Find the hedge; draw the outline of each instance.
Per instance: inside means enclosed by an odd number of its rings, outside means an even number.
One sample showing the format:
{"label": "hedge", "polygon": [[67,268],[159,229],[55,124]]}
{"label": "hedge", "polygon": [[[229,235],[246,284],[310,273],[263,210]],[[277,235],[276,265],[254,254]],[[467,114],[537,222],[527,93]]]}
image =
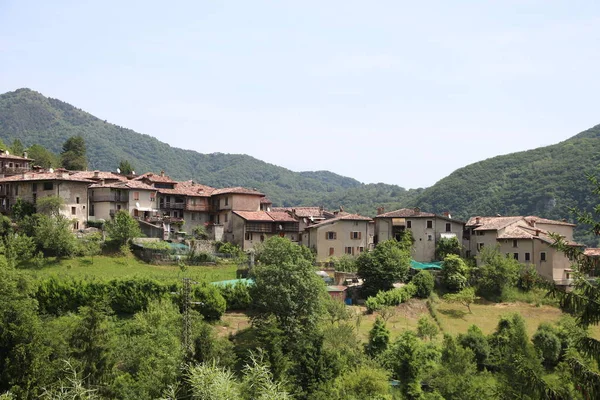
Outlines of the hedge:
{"label": "hedge", "polygon": [[387,306],[396,306],[408,300],[416,295],[417,291],[417,287],[413,283],[409,283],[399,288],[386,291],[379,291],[376,296],[369,296],[365,302],[368,312],[371,313],[379,310]]}

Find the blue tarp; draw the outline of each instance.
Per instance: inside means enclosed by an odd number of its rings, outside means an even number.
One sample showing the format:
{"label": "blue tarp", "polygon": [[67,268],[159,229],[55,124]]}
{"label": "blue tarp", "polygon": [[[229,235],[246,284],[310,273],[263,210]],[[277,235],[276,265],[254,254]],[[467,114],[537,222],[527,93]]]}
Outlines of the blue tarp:
{"label": "blue tarp", "polygon": [[411,260],[411,268],[418,270],[426,270],[430,269],[435,270],[441,270],[442,268],[442,262],[421,263],[414,260]]}

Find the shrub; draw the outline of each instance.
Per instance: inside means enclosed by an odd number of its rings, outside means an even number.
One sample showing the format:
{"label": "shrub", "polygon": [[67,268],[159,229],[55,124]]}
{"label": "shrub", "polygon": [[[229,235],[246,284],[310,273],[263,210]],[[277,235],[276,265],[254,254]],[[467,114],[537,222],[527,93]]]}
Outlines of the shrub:
{"label": "shrub", "polygon": [[467,285],[468,268],[464,261],[458,255],[449,255],[444,259],[441,274],[441,281],[447,289],[452,292],[457,292],[463,289]]}
{"label": "shrub", "polygon": [[433,276],[430,272],[426,271],[421,271],[415,275],[411,281],[411,283],[415,285],[416,289],[416,296],[422,298],[427,298],[431,293],[433,289],[434,285],[434,280]]}
{"label": "shrub", "polygon": [[406,301],[415,296],[417,289],[415,285],[410,283],[400,288],[387,291],[379,291],[376,296],[371,296],[365,301],[365,305],[369,313],[377,311],[386,306],[396,306]]}
{"label": "shrub", "polygon": [[461,246],[456,236],[451,238],[440,238],[437,243],[435,251],[435,255],[437,260],[444,260],[447,256],[452,254],[455,255],[460,256],[461,250]]}
{"label": "shrub", "polygon": [[234,285],[227,285],[220,288],[221,295],[223,296],[226,301],[226,310],[244,310],[248,308],[251,302],[251,298],[248,284],[243,282],[239,282]]}
{"label": "shrub", "polygon": [[213,285],[205,283],[201,283],[203,284],[197,285],[193,288],[193,301],[199,303],[193,306],[208,320],[219,320],[225,311],[227,305],[225,299],[217,287]]}
{"label": "shrub", "polygon": [[558,363],[561,353],[561,341],[552,327],[547,324],[540,324],[537,330],[532,337],[532,341],[535,349],[542,358],[543,365],[548,368],[552,368]]}

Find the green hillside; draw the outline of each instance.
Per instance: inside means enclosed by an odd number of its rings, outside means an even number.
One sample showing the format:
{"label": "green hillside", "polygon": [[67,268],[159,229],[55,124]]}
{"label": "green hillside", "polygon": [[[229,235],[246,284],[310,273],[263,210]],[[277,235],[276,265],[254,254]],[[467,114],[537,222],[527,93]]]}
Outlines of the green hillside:
{"label": "green hillside", "polygon": [[269,196],[275,205],[283,206],[300,205],[322,205],[329,208],[343,206],[349,211],[373,214],[380,203],[393,207],[398,207],[410,201],[420,191],[409,191],[394,185],[365,185],[356,180],[326,171],[308,172],[296,172],[261,161],[248,155],[219,153],[207,154],[172,147],[152,137],[101,120],[90,114],[57,99],[48,98],[37,92],[27,89],[20,89],[0,95],[0,138],[8,144],[18,137],[26,147],[37,143],[58,154],[65,140],[74,135],[82,135],[86,141],[90,169],[115,170],[121,160],[129,160],[138,173],[149,171],[157,172],[163,170],[174,179],[193,179],[204,184],[218,187],[231,186],[244,186],[259,189]]}
{"label": "green hillside", "polygon": [[[600,170],[600,124],[558,144],[526,151],[496,157],[472,164],[457,170],[420,194],[415,201],[424,209],[438,211],[450,210],[458,217],[465,218],[476,215],[536,215],[553,219],[572,218],[568,208],[575,207],[591,211],[594,206],[599,203],[599,197],[591,194],[591,187],[586,178],[586,174],[598,174]],[[584,227],[579,227],[577,238],[591,244],[596,244],[594,239],[584,233]]]}

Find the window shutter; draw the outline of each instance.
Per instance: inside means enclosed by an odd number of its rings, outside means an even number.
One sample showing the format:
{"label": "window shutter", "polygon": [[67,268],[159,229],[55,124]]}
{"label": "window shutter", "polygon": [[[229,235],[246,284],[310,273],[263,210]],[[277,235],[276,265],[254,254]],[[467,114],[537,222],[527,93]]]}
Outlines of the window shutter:
{"label": "window shutter", "polygon": [[358,234],[358,239],[361,239],[362,232],[359,231]]}

